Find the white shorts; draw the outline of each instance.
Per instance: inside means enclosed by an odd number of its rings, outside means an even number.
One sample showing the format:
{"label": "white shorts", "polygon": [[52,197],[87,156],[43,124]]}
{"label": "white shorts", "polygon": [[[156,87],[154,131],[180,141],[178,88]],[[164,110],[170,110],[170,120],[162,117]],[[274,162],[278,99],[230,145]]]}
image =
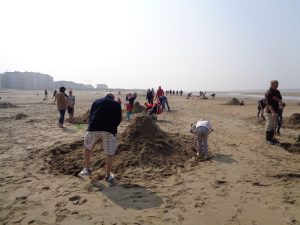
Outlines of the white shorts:
{"label": "white shorts", "polygon": [[112,134],[108,132],[104,131],[87,131],[84,138],[84,148],[91,151],[94,148],[95,144],[101,140],[103,149],[104,149],[105,154],[110,155],[114,155],[116,151],[117,147],[116,137]]}

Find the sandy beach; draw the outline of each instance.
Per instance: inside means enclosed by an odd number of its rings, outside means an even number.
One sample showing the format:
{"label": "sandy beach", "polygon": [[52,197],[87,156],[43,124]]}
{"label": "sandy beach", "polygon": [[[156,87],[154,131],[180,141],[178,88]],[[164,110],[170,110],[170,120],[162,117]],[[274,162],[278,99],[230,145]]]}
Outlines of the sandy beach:
{"label": "sandy beach", "polygon": [[[284,125],[278,140],[284,144],[271,146],[265,143],[263,122],[256,120],[257,104],[256,99],[246,99],[244,106],[224,105],[230,98],[220,98],[203,100],[195,96],[189,99],[184,96],[169,96],[170,112],[163,112],[158,118],[156,125],[169,136],[161,145],[173,143],[179,146],[163,160],[157,156],[158,166],[154,157],[137,152],[138,146],[145,144],[137,134],[134,140],[136,145],[134,162],[132,153],[125,149],[126,144],[122,138],[127,137],[124,133],[130,125],[125,116],[118,130],[118,139],[123,141],[122,150],[117,153],[113,169],[117,177],[115,185],[109,187],[104,180],[103,155],[100,148],[94,152],[93,166],[98,168],[92,177],[74,176],[82,161],[83,137],[88,125],[65,123],[65,129],[58,128],[58,111],[50,93],[50,100],[43,100],[43,91],[9,91],[0,91],[0,102],[9,102],[17,106],[16,108],[0,108],[0,224],[95,224],[116,225],[135,224],[232,225],[295,225],[300,223],[300,146],[296,139],[300,132],[299,128],[289,128]],[[209,151],[212,157],[206,161],[198,159],[194,149],[196,144],[189,132],[191,124],[202,118],[210,120],[215,130],[209,137]],[[102,91],[76,91],[72,92],[76,96],[75,117],[82,115],[89,109],[93,101],[104,96]],[[295,101],[289,101],[284,111],[284,119],[300,111],[300,105]],[[145,96],[138,96],[137,101],[144,104]],[[156,135],[152,142],[159,144]],[[119,96],[123,102],[125,95]]]}

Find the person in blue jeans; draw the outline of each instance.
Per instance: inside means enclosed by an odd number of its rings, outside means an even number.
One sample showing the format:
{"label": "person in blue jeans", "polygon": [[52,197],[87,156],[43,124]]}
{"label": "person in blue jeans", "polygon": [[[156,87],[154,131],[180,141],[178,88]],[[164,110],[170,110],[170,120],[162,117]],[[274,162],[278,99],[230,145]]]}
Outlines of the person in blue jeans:
{"label": "person in blue jeans", "polygon": [[163,108],[164,110],[165,108],[165,104],[167,106],[168,110],[169,111],[170,111],[170,107],[169,106],[167,97],[164,95],[162,96],[161,97],[160,95],[159,100]]}

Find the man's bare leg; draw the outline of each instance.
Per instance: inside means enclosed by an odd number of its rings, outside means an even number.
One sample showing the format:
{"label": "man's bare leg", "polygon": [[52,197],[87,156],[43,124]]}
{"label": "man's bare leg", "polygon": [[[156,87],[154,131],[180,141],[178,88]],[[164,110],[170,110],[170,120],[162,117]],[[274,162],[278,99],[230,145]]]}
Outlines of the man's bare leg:
{"label": "man's bare leg", "polygon": [[88,169],[90,169],[91,157],[91,150],[85,149],[84,150],[84,166]]}

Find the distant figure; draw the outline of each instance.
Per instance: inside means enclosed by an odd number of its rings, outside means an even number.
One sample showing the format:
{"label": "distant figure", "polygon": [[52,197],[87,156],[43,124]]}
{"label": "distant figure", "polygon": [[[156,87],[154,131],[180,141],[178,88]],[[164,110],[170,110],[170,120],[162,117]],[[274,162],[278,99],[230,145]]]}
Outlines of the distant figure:
{"label": "distant figure", "polygon": [[72,90],[69,90],[68,102],[68,106],[67,110],[69,115],[69,120],[72,124],[74,118],[74,114],[75,100],[75,96],[71,94],[73,93]]}
{"label": "distant figure", "polygon": [[203,93],[201,90],[199,93],[199,97],[202,97]]}
{"label": "distant figure", "polygon": [[60,114],[59,119],[59,126],[60,128],[64,128],[63,123],[64,125],[64,118],[65,114],[68,104],[68,100],[65,93],[66,88],[64,87],[60,87],[59,91],[60,92],[56,94],[57,103],[57,107],[59,111]]}
{"label": "distant figure", "polygon": [[172,90],[170,88],[169,92],[171,96],[172,94]]}
{"label": "distant figure", "polygon": [[153,100],[154,96],[151,90],[149,88],[147,91],[146,98],[149,104],[153,104]]}
{"label": "distant figure", "polygon": [[265,127],[266,133],[266,142],[269,144],[273,145],[279,142],[274,138],[275,132],[275,127],[277,123],[277,119],[279,110],[279,106],[283,104],[282,99],[281,93],[278,89],[279,83],[277,80],[272,80],[270,83],[270,87],[265,94],[266,105],[265,110],[267,114],[266,119],[266,129]]}
{"label": "distant figure", "polygon": [[165,108],[165,104],[167,106],[168,110],[169,111],[170,111],[170,107],[169,106],[167,97],[163,95],[164,96],[159,97],[159,100],[163,108],[164,110]]}
{"label": "distant figure", "polygon": [[118,98],[117,101],[119,104],[122,104],[122,102],[120,98]]}
{"label": "distant figure", "polygon": [[180,94],[181,97],[183,95],[183,91],[181,89]]}
{"label": "distant figure", "polygon": [[275,131],[277,135],[280,135],[280,130],[282,125],[283,119],[283,115],[282,117],[283,112],[283,108],[284,109],[286,105],[285,103],[281,103],[283,104],[279,105],[279,107],[277,119],[277,123]]}
{"label": "distant figure", "polygon": [[102,146],[106,157],[105,163],[106,169],[106,175],[105,180],[109,183],[113,183],[115,178],[113,174],[111,174],[112,164],[112,158],[116,151],[117,147],[117,142],[116,137],[117,129],[120,123],[122,118],[122,114],[121,105],[115,100],[115,96],[111,93],[106,93],[104,98],[99,99],[94,102],[91,107],[90,112],[90,117],[88,128],[84,138],[84,167],[80,174],[81,175],[90,175],[91,171],[90,167],[91,161],[92,151],[97,143],[100,141],[102,142]]}
{"label": "distant figure", "polygon": [[206,92],[203,92],[202,97],[204,99],[207,97],[205,96],[206,94]]}
{"label": "distant figure", "polygon": [[192,92],[188,93],[187,97],[190,98],[192,96]]}
{"label": "distant figure", "polygon": [[129,93],[126,99],[125,105],[126,107],[127,115],[127,119],[130,120],[132,113],[133,106],[134,104],[135,99],[136,101],[137,95],[136,93],[133,94]]}
{"label": "distant figure", "polygon": [[44,100],[48,100],[48,92],[46,88],[45,90],[45,95]]}
{"label": "distant figure", "polygon": [[173,94],[174,97],[175,93],[175,91],[174,89],[172,94]]}
{"label": "distant figure", "polygon": [[176,92],[176,95],[178,95],[179,91],[178,93],[178,89]]}
{"label": "distant figure", "polygon": [[156,93],[155,99],[159,99],[159,97],[164,95],[164,92],[162,88],[161,87],[160,85]]}
{"label": "distant figure", "polygon": [[56,98],[57,90],[55,89],[53,93],[53,95],[52,100],[53,98],[55,103],[56,102]]}
{"label": "distant figure", "polygon": [[208,135],[214,130],[212,127],[210,122],[206,120],[202,120],[202,119],[198,121],[197,121],[196,125],[191,124],[191,132],[194,133],[194,137],[197,141],[197,156],[201,156],[205,159],[209,158],[208,157]]}
{"label": "distant figure", "polygon": [[258,106],[257,107],[258,111],[257,114],[257,118],[259,118],[260,114],[263,119],[264,117],[264,110],[266,105],[264,97],[262,100],[261,98],[258,102]]}
{"label": "distant figure", "polygon": [[209,96],[213,97],[211,98],[214,99],[216,94],[214,93]]}

